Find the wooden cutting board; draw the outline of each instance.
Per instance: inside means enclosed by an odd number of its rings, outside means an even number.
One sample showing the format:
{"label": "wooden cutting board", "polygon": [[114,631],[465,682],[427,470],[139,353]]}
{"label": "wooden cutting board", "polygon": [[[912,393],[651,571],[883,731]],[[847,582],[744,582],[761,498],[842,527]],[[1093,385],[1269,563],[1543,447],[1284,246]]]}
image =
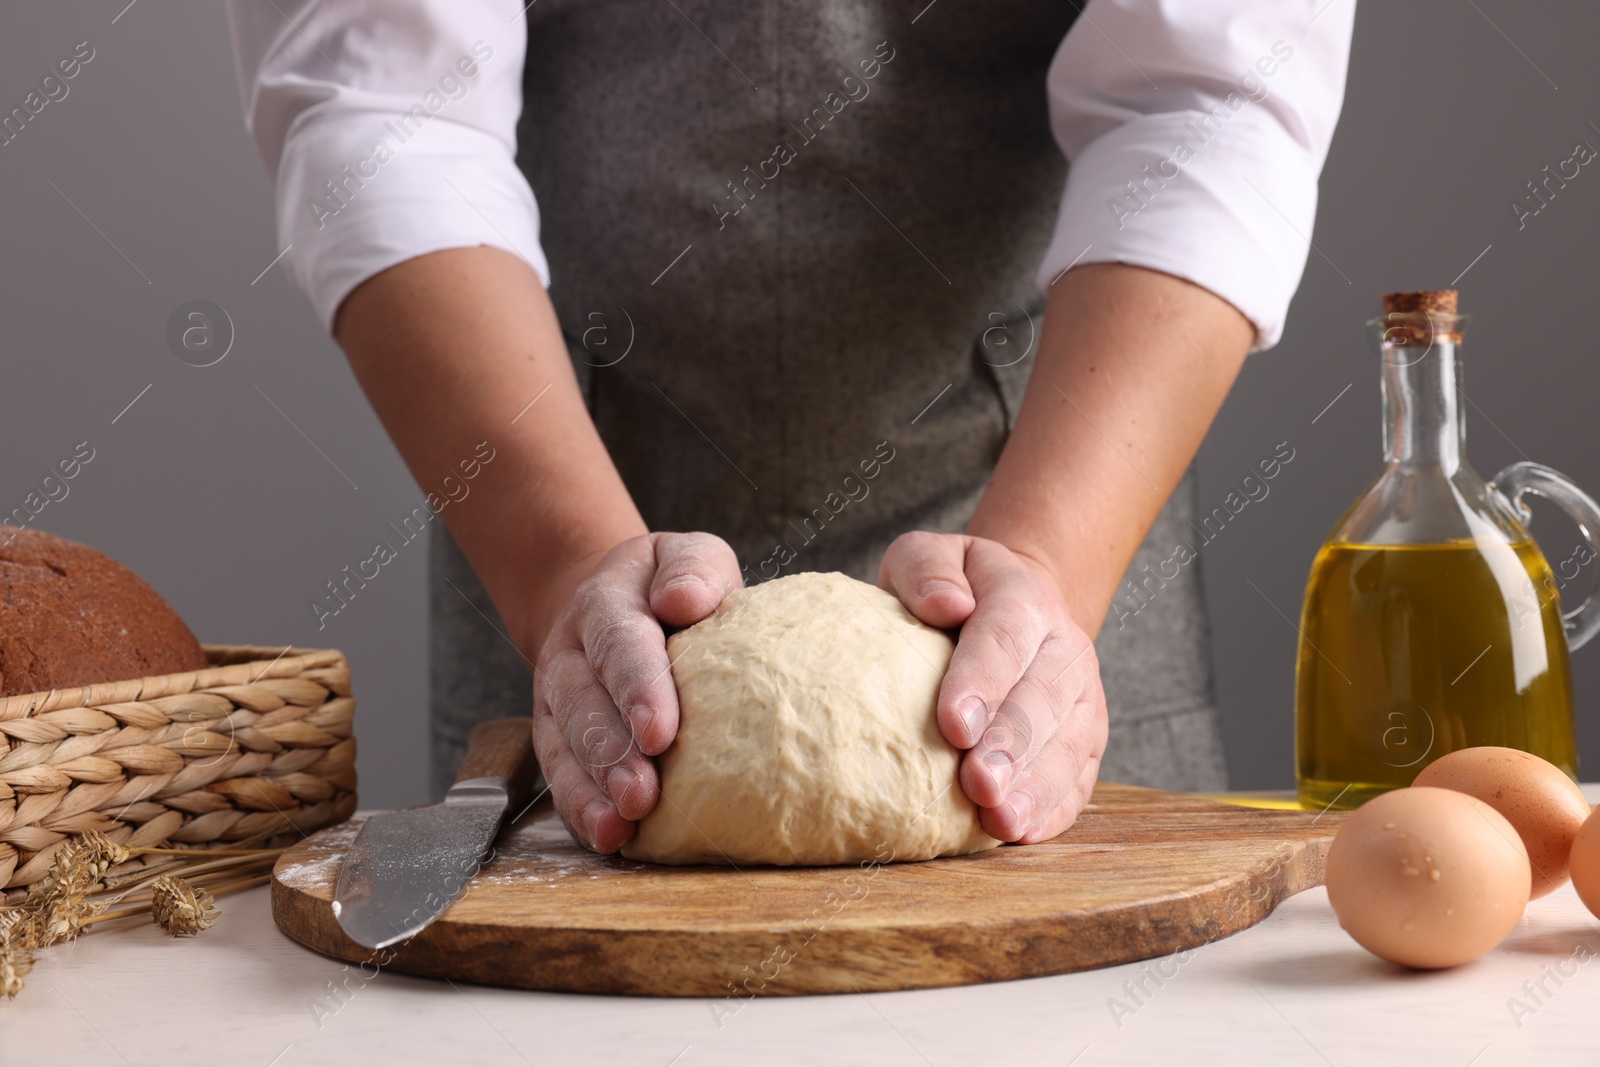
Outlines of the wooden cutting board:
{"label": "wooden cutting board", "polygon": [[614,994],[721,996],[869,991],[958,985],[1057,974],[1160,956],[1199,946],[1258,923],[1284,898],[1321,883],[1326,852],[1342,814],[1248,809],[1189,795],[1102,783],[1072,829],[1048,843],[918,863],[821,868],[666,867],[591,854],[574,843],[546,801],[501,834],[495,853],[448,912],[410,941],[375,954],[345,937],[330,908],[342,857],[359,828],[359,819],[320,832],[283,854],[273,871],[272,912],[282,932],[326,956],[410,973],[504,986]]}

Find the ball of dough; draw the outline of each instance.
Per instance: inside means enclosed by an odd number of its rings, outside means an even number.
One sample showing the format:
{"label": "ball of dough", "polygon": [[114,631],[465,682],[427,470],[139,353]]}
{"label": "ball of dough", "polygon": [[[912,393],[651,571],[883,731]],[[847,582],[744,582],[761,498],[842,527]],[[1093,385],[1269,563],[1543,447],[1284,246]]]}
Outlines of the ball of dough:
{"label": "ball of dough", "polygon": [[682,709],[677,739],[660,759],[662,797],[621,852],[629,858],[674,864],[706,863],[812,865],[923,859],[981,851],[1000,844],[982,830],[976,810],[956,779],[960,753],[940,735],[935,716],[936,697],[955,645],[948,635],[917,620],[894,595],[841,573],[800,573],[732,592],[713,616],[672,636],[666,644]]}

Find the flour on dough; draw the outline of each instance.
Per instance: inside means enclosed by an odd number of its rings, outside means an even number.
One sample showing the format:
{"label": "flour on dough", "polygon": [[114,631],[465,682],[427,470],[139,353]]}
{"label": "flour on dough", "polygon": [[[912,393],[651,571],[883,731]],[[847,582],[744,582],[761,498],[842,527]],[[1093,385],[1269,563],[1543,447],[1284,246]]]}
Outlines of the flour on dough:
{"label": "flour on dough", "polygon": [[676,864],[708,863],[810,865],[927,859],[995,848],[957,779],[959,753],[940,734],[935,717],[936,697],[955,645],[949,636],[916,620],[894,595],[841,573],[799,573],[731,593],[712,617],[668,639],[682,715],[676,741],[659,760],[663,796],[622,851],[629,858]]}

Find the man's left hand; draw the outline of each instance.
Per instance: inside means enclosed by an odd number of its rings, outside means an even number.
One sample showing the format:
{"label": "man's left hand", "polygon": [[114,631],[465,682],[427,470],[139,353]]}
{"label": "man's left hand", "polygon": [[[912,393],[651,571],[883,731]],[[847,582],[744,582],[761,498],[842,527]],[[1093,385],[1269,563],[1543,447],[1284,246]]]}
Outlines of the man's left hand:
{"label": "man's left hand", "polygon": [[1093,641],[1072,617],[1047,567],[994,541],[972,536],[918,531],[900,536],[884,555],[877,584],[894,593],[919,620],[942,629],[960,628],[959,641],[939,692],[936,714],[942,735],[963,753],[959,777],[963,791],[979,807],[983,829],[1005,842],[1032,843],[1051,838],[1068,828],[1088,801],[1107,742],[1107,711]]}

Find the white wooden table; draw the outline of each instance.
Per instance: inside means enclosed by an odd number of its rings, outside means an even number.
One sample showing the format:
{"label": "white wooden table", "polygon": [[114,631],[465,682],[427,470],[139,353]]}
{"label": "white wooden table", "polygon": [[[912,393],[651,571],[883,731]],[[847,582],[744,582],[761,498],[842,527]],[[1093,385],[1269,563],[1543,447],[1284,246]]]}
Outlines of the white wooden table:
{"label": "white wooden table", "polygon": [[458,985],[383,972],[365,982],[351,969],[299,947],[273,927],[266,888],[224,898],[219,925],[194,939],[172,940],[153,927],[88,935],[74,945],[45,952],[18,1000],[0,1003],[0,1067],[123,1063],[143,1067],[274,1067],[436,1064],[685,1066],[819,1064],[921,1067],[1136,1064],[1351,1065],[1417,1063],[1432,1067],[1600,1063],[1600,926],[1569,888],[1531,905],[1520,928],[1496,951],[1468,966],[1436,973],[1402,972],[1366,954],[1340,930],[1320,888],[1292,898],[1260,926],[1178,957],[1053,978],[940,990],[723,1002],[550,994]]}

